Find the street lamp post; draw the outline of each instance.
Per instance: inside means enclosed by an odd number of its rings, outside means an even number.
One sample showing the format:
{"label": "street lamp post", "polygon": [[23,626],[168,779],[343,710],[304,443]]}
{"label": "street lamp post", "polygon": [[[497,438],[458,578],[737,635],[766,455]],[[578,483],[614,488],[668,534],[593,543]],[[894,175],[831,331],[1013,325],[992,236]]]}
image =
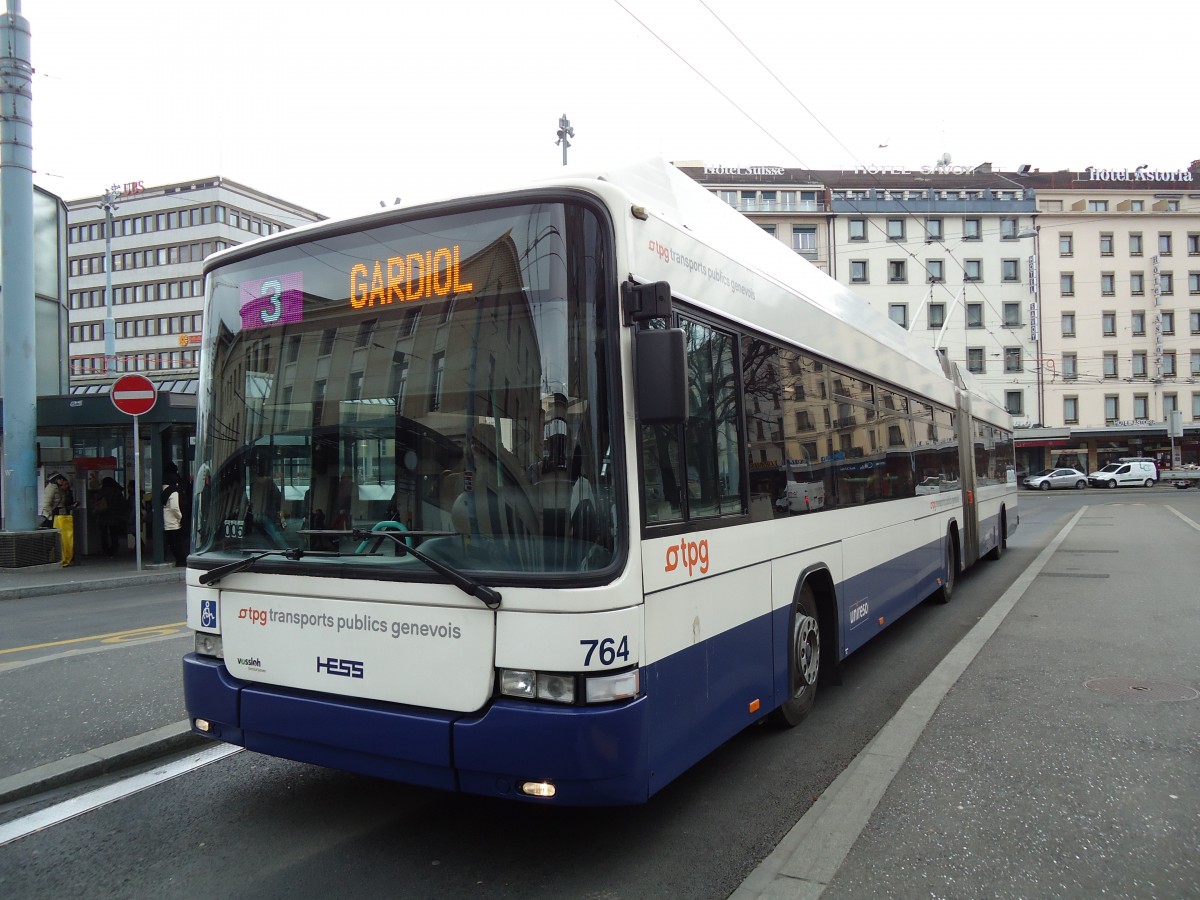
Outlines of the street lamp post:
{"label": "street lamp post", "polygon": [[1017,238],[1033,238],[1033,251],[1028,261],[1029,265],[1028,271],[1029,289],[1032,299],[1030,303],[1030,336],[1034,346],[1036,358],[1035,370],[1037,411],[1037,425],[1042,428],[1045,424],[1043,360],[1042,347],[1042,332],[1040,274],[1040,226],[1034,224],[1031,229],[1019,232]]}
{"label": "street lamp post", "polygon": [[567,166],[567,153],[568,149],[571,145],[569,139],[574,137],[575,133],[565,113],[559,118],[559,127],[557,131],[558,140],[556,141],[556,145],[562,145],[563,165]]}
{"label": "street lamp post", "polygon": [[113,314],[112,263],[112,255],[111,244],[114,219],[113,214],[117,208],[117,201],[122,195],[121,187],[113,183],[101,197],[101,207],[105,213],[105,270],[106,278],[105,301],[106,315],[103,329],[104,339],[105,375],[114,374],[116,370],[115,337],[115,323]]}

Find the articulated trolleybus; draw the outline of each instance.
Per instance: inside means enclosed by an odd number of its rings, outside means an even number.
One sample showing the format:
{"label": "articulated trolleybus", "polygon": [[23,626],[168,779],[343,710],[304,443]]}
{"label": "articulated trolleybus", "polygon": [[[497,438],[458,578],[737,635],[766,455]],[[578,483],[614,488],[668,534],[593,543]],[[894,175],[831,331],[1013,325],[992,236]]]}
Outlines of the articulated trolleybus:
{"label": "articulated trolleybus", "polygon": [[1010,417],[933,351],[911,346],[904,331],[664,161],[303,228],[225,251],[208,260],[192,554],[187,575],[187,617],[196,645],[183,664],[187,711],[197,733],[268,754],[435,788],[574,806],[642,803],[716,747],[763,717],[794,726],[812,707],[819,677],[930,594],[949,601],[960,572],[982,555],[999,556],[1018,521]]}

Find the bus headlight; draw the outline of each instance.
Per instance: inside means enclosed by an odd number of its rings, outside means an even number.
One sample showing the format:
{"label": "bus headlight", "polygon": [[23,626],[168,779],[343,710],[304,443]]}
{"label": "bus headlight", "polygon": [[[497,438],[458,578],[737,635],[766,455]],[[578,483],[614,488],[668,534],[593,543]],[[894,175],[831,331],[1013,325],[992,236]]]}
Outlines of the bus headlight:
{"label": "bus headlight", "polygon": [[585,698],[587,704],[602,703],[635,698],[639,693],[640,682],[638,668],[618,673],[585,678],[586,689]]}
{"label": "bus headlight", "polygon": [[539,673],[537,677],[537,695],[539,699],[548,700],[556,702],[571,704],[575,703],[575,677],[570,675],[544,674]]}
{"label": "bus headlight", "polygon": [[532,699],[535,695],[536,673],[528,670],[502,669],[500,675],[500,690],[503,695]]}
{"label": "bus headlight", "polygon": [[202,632],[195,632],[195,653],[199,655],[219,658],[223,658],[223,647],[221,635]]}

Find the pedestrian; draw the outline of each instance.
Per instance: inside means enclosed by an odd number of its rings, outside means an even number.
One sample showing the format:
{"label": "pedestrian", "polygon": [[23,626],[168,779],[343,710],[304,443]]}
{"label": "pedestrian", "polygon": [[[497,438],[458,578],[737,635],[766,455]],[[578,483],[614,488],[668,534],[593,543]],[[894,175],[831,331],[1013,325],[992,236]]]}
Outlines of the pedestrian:
{"label": "pedestrian", "polygon": [[74,522],[72,511],[75,504],[68,480],[62,473],[54,472],[49,477],[43,490],[39,512],[42,518],[39,528],[54,528],[60,531],[62,546],[62,567],[71,566],[74,559]]}
{"label": "pedestrian", "polygon": [[186,566],[187,546],[187,534],[183,527],[183,517],[180,502],[180,481],[177,473],[167,473],[161,496],[163,509],[165,542],[173,557],[175,567],[182,567]]}
{"label": "pedestrian", "polygon": [[102,481],[93,501],[93,510],[96,514],[102,554],[108,558],[115,558],[125,538],[127,514],[127,501],[119,484],[111,477],[105,477]]}

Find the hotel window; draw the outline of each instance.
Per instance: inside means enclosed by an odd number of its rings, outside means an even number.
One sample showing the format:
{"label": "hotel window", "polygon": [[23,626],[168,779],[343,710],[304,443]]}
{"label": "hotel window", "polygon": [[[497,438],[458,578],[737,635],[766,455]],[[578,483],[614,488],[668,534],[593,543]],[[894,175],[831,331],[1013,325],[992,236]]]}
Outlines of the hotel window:
{"label": "hotel window", "polygon": [[1100,247],[1100,256],[1113,256],[1113,233],[1101,233],[1099,237]]}
{"label": "hotel window", "polygon": [[764,231],[766,233],[775,238],[776,232],[776,224],[761,224],[760,222],[760,226]]}
{"label": "hotel window", "polygon": [[896,241],[901,241],[905,240],[905,223],[904,219],[898,218],[889,218],[887,221],[887,236],[889,240]]}
{"label": "hotel window", "polygon": [[1149,408],[1148,395],[1142,394],[1135,394],[1133,398],[1133,413],[1135,420],[1145,420],[1149,418]]}
{"label": "hotel window", "polygon": [[902,260],[888,260],[888,283],[904,283],[907,281],[906,274],[906,261]]}
{"label": "hotel window", "polygon": [[889,316],[894,322],[903,328],[907,329],[907,315],[908,307],[906,303],[891,303],[888,308]]}
{"label": "hotel window", "polygon": [[984,352],[983,348],[967,348],[967,367],[968,371],[974,374],[983,374],[985,371],[985,365]]}
{"label": "hotel window", "polygon": [[770,211],[776,209],[777,192],[772,190],[765,190],[761,192],[761,198],[762,202],[761,209]]}
{"label": "hotel window", "polygon": [[1117,353],[1112,351],[1103,353],[1103,376],[1107,379],[1114,379],[1118,377],[1118,370]]}
{"label": "hotel window", "polygon": [[968,259],[964,261],[964,280],[970,282],[975,282],[982,281],[982,260],[974,259]]}
{"label": "hotel window", "polygon": [[1141,336],[1145,334],[1145,311],[1137,310],[1131,313],[1131,333],[1135,336]]}
{"label": "hotel window", "polygon": [[977,218],[964,218],[963,223],[963,240],[970,241],[981,240],[981,220]]}
{"label": "hotel window", "polygon": [[1114,273],[1108,272],[1102,272],[1100,280],[1101,282],[1101,294],[1104,296],[1113,296],[1115,293],[1115,277]]}
{"label": "hotel window", "polygon": [[815,255],[817,251],[817,235],[815,226],[792,226],[792,249],[805,255]]}
{"label": "hotel window", "polygon": [[1000,238],[1003,240],[1016,240],[1018,232],[1018,219],[1009,217],[1002,217],[1000,220]]}
{"label": "hotel window", "polygon": [[718,190],[718,195],[721,200],[732,207],[737,208],[738,204],[738,195],[736,190]]}
{"label": "hotel window", "polygon": [[1187,256],[1200,256],[1200,233],[1188,233],[1186,238]]}
{"label": "hotel window", "polygon": [[1088,211],[1095,212],[1108,212],[1108,200],[1090,200],[1088,203]]}
{"label": "hotel window", "polygon": [[868,262],[865,260],[852,260],[850,263],[850,279],[852,283],[868,283]]}
{"label": "hotel window", "polygon": [[926,264],[927,274],[927,281],[930,283],[939,283],[944,282],[944,261],[940,260],[927,260]]}
{"label": "hotel window", "polygon": [[1176,355],[1175,351],[1165,351],[1162,356],[1162,373],[1164,377],[1173,377],[1177,374],[1176,367]]}
{"label": "hotel window", "polygon": [[1135,212],[1144,212],[1144,200],[1132,200],[1130,203],[1130,211]]}
{"label": "hotel window", "polygon": [[1200,272],[1190,272],[1188,278],[1188,288],[1189,294],[1193,295],[1200,294]]}
{"label": "hotel window", "polygon": [[928,307],[928,327],[932,329],[937,328],[941,328],[945,323],[945,313],[946,311],[944,303],[930,303]]}
{"label": "hotel window", "polygon": [[848,219],[848,236],[850,241],[866,241],[866,219]]}
{"label": "hotel window", "polygon": [[1074,337],[1076,332],[1075,329],[1075,314],[1072,312],[1065,312],[1061,314],[1062,334],[1065,337]]}
{"label": "hotel window", "polygon": [[1164,256],[1168,256],[1172,255],[1172,237],[1171,233],[1159,233],[1158,238],[1159,255]]}
{"label": "hotel window", "polygon": [[1106,311],[1102,313],[1102,332],[1104,336],[1116,336],[1116,313],[1112,311]]}
{"label": "hotel window", "polygon": [[1074,278],[1073,273],[1060,273],[1060,292],[1062,296],[1074,296]]}
{"label": "hotel window", "polygon": [[1200,350],[1192,350],[1190,354],[1190,375],[1195,376],[1200,375]]}
{"label": "hotel window", "polygon": [[1169,422],[1172,415],[1178,408],[1178,399],[1177,394],[1171,393],[1163,395],[1163,403],[1164,421]]}
{"label": "hotel window", "polygon": [[1129,256],[1143,256],[1143,240],[1141,232],[1131,232],[1129,235]]}
{"label": "hotel window", "polygon": [[1017,302],[1005,302],[1003,305],[1003,311],[1004,327],[1009,328],[1021,327],[1021,304]]}
{"label": "hotel window", "polygon": [[1133,377],[1143,378],[1147,376],[1147,355],[1146,351],[1134,351],[1132,355],[1132,373]]}
{"label": "hotel window", "polygon": [[982,328],[984,325],[984,319],[983,304],[978,302],[966,303],[966,323],[968,328]]}
{"label": "hotel window", "polygon": [[1010,415],[1019,415],[1023,414],[1023,391],[1006,391],[1005,398],[1006,408]]}
{"label": "hotel window", "polygon": [[1018,373],[1023,371],[1022,351],[1020,347],[1010,347],[1004,349],[1004,371],[1007,373]]}
{"label": "hotel window", "polygon": [[1064,380],[1074,380],[1078,377],[1077,368],[1077,358],[1075,353],[1064,353],[1062,356],[1062,369]]}
{"label": "hotel window", "polygon": [[1166,211],[1175,212],[1180,210],[1179,200],[1175,199],[1171,199],[1166,201]]}
{"label": "hotel window", "polygon": [[1140,272],[1130,272],[1130,293],[1137,296],[1144,295],[1144,273]]}
{"label": "hotel window", "polygon": [[1020,269],[1019,260],[1015,259],[1005,259],[1001,261],[1002,269],[1002,281],[1015,283],[1019,281],[1020,277]]}
{"label": "hotel window", "polygon": [[1073,256],[1073,237],[1072,233],[1060,233],[1059,238],[1059,251],[1060,257],[1069,257]]}
{"label": "hotel window", "polygon": [[1119,397],[1115,395],[1105,395],[1104,400],[1105,420],[1107,424],[1112,424],[1119,420],[1120,407],[1119,404]]}
{"label": "hotel window", "polygon": [[1078,398],[1074,396],[1067,396],[1063,398],[1063,410],[1064,422],[1068,424],[1078,424]]}
{"label": "hotel window", "polygon": [[1173,335],[1175,332],[1175,320],[1173,311],[1161,311],[1161,330],[1163,335]]}
{"label": "hotel window", "polygon": [[926,220],[926,230],[927,240],[932,241],[942,241],[944,236],[943,221],[941,218],[930,218]]}

